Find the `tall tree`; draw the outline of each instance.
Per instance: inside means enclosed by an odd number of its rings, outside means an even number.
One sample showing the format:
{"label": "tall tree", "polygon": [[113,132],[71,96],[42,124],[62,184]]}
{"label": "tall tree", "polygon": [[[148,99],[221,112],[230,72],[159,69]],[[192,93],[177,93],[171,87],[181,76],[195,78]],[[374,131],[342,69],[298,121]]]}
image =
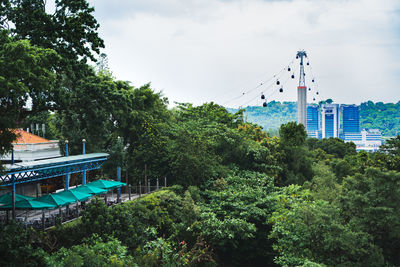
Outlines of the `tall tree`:
{"label": "tall tree", "polygon": [[289,123],[281,125],[279,132],[280,136],[280,148],[278,154],[279,154],[281,170],[278,176],[277,182],[279,185],[298,184],[302,184],[306,181],[311,180],[313,174],[311,164],[310,154],[305,146],[305,142],[307,134],[303,125],[295,122],[289,122]]}
{"label": "tall tree", "polygon": [[373,238],[375,244],[381,248],[386,259],[389,265],[399,266],[400,262],[400,256],[399,252],[400,246],[400,209],[398,204],[400,201],[400,173],[393,171],[381,171],[375,168],[367,168],[364,174],[357,173],[353,176],[346,177],[343,181],[343,190],[340,197],[340,201],[342,212],[344,219],[358,228],[370,234]]}
{"label": "tall tree", "polygon": [[[1,53],[0,71],[1,81],[1,113],[6,115],[2,116],[0,126],[1,136],[0,155],[11,148],[10,142],[16,138],[9,129],[15,128],[19,124],[29,115],[42,111],[46,112],[51,108],[66,109],[70,107],[72,98],[77,94],[78,86],[83,78],[93,74],[93,70],[85,63],[89,60],[95,61],[95,53],[99,53],[99,49],[104,47],[103,40],[98,36],[97,31],[99,25],[92,14],[94,10],[85,0],[55,0],[53,13],[48,12],[48,6],[45,0],[8,0],[0,2],[0,26],[2,30],[0,39]],[[32,110],[23,108],[29,99],[32,99]]]}
{"label": "tall tree", "polygon": [[115,119],[113,115],[118,105],[118,101],[115,96],[118,92],[117,83],[111,76],[101,74],[95,75],[91,75],[79,80],[76,86],[76,90],[70,92],[71,97],[69,99],[68,109],[62,110],[57,112],[57,128],[61,130],[59,138],[70,140],[70,145],[71,153],[76,154],[81,153],[81,140],[84,138],[87,142],[87,152],[98,152],[105,149],[118,134],[114,132]]}
{"label": "tall tree", "polygon": [[[27,114],[46,107],[53,93],[55,84],[55,65],[60,59],[56,52],[50,49],[44,49],[31,45],[29,41],[25,40],[15,40],[9,36],[7,31],[0,31],[0,155],[11,149],[11,142],[15,139],[15,135],[12,130],[22,123]],[[26,106],[29,97],[32,101],[31,107]]]}
{"label": "tall tree", "polygon": [[44,0],[10,0],[2,1],[0,8],[0,16],[3,28],[7,27],[15,38],[20,40],[25,39],[30,40],[32,45],[55,50],[61,56],[61,60],[57,63],[58,86],[51,103],[58,109],[67,107],[69,105],[70,93],[74,91],[79,79],[90,74],[94,71],[86,64],[88,60],[96,61],[95,54],[100,52],[100,48],[104,48],[104,41],[99,37],[97,32],[99,25],[93,15],[94,8],[89,6],[86,0],[54,0],[54,11],[49,8],[50,5]]}
{"label": "tall tree", "polygon": [[82,62],[86,63],[88,59],[96,60],[94,53],[99,53],[99,49],[104,47],[104,41],[99,37],[97,32],[99,25],[93,15],[94,8],[89,6],[87,0],[54,0],[54,10],[50,10],[48,1],[43,0],[10,0],[6,1],[2,1],[2,16],[3,27],[10,27],[10,31],[19,39],[29,39],[33,44],[41,47],[54,49],[63,59],[63,64]]}

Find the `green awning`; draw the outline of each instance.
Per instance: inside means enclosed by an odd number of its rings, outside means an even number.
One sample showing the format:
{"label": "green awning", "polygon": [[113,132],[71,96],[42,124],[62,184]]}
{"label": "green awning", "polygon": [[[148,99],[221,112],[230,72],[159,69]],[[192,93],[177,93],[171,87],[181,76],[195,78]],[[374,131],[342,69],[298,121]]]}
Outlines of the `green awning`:
{"label": "green awning", "polygon": [[[56,208],[56,206],[52,204],[47,203],[34,200],[30,199],[24,199],[17,202],[15,202],[15,209],[29,210],[36,209],[52,209]],[[12,204],[9,204],[5,205],[0,207],[2,209],[12,209]]]}
{"label": "green awning", "polygon": [[73,198],[78,201],[84,201],[92,197],[92,195],[87,193],[76,191],[69,190],[65,190],[56,194],[58,195],[67,197],[72,198]]}
{"label": "green awning", "polygon": [[61,206],[63,206],[76,202],[76,200],[74,197],[65,195],[60,195],[56,193],[57,194],[45,195],[44,195],[40,197],[35,199],[35,200],[47,203],[52,204],[58,207]]}
{"label": "green awning", "polygon": [[[4,194],[0,196],[0,205],[4,205],[11,204],[12,202],[12,193],[10,192],[5,194]],[[29,199],[27,200],[34,199],[34,197],[25,196],[23,195],[15,194],[15,200],[16,202],[22,200]]]}
{"label": "green awning", "polygon": [[92,182],[91,182],[87,184],[87,185],[110,190],[111,189],[117,188],[123,186],[127,185],[126,184],[121,182],[116,181],[104,180],[97,180]]}
{"label": "green awning", "polygon": [[94,186],[86,185],[81,185],[83,186],[79,186],[73,189],[70,190],[72,191],[76,191],[85,193],[90,194],[98,195],[100,194],[104,194],[108,191],[105,189],[99,188]]}

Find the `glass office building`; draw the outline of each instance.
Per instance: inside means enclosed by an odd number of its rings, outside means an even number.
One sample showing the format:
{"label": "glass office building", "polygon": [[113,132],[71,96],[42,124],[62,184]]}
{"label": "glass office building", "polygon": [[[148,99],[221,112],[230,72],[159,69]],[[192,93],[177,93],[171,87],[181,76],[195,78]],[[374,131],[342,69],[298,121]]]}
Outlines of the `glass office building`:
{"label": "glass office building", "polygon": [[309,132],[314,131],[318,131],[319,129],[319,107],[317,106],[308,106],[307,109],[307,131]]}
{"label": "glass office building", "polygon": [[344,134],[349,133],[360,133],[360,118],[359,107],[355,105],[342,105],[343,125],[343,132]]}
{"label": "glass office building", "polygon": [[340,122],[339,121],[339,105],[337,104],[323,104],[322,106],[321,104],[322,113],[321,111],[322,119],[322,138],[339,137],[338,133],[339,133]]}
{"label": "glass office building", "polygon": [[334,114],[327,114],[329,113],[325,114],[325,138],[327,138],[334,137],[335,135],[334,116]]}

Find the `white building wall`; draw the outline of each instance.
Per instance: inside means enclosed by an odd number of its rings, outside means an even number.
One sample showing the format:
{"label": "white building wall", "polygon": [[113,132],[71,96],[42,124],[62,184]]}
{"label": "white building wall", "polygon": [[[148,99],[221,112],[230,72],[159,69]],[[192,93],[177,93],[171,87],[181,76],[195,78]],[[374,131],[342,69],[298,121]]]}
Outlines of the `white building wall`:
{"label": "white building wall", "polygon": [[339,137],[339,126],[340,128],[339,121],[339,105],[337,104],[323,104],[321,105],[322,123],[322,138],[327,138],[326,133],[326,119],[325,115],[329,114],[333,114],[333,137]]}
{"label": "white building wall", "polygon": [[305,129],[307,129],[307,87],[303,86],[299,86],[298,89],[298,112],[297,110],[298,116],[298,122],[300,125],[300,123],[304,125]]}
{"label": "white building wall", "polygon": [[[19,161],[30,161],[53,158],[61,157],[58,141],[52,141],[43,143],[25,144],[14,144],[14,160]],[[1,157],[0,160],[11,160],[11,152],[10,154],[6,154]]]}

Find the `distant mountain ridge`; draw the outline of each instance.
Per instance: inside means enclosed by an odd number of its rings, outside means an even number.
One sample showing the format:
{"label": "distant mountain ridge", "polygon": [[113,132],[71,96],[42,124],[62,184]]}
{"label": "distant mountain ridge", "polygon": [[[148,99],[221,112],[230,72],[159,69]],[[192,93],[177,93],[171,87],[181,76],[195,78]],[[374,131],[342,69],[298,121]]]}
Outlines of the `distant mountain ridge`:
{"label": "distant mountain ridge", "polygon": [[[395,136],[400,134],[400,101],[396,103],[388,103],[367,101],[361,104],[360,107],[360,128],[368,128],[379,129],[382,133],[383,136]],[[255,123],[263,127],[267,131],[275,131],[279,129],[280,125],[288,122],[297,120],[297,102],[288,102],[270,101],[267,107],[257,106],[249,106],[245,108],[244,119],[249,122]],[[228,112],[235,113],[239,109],[227,108]]]}

